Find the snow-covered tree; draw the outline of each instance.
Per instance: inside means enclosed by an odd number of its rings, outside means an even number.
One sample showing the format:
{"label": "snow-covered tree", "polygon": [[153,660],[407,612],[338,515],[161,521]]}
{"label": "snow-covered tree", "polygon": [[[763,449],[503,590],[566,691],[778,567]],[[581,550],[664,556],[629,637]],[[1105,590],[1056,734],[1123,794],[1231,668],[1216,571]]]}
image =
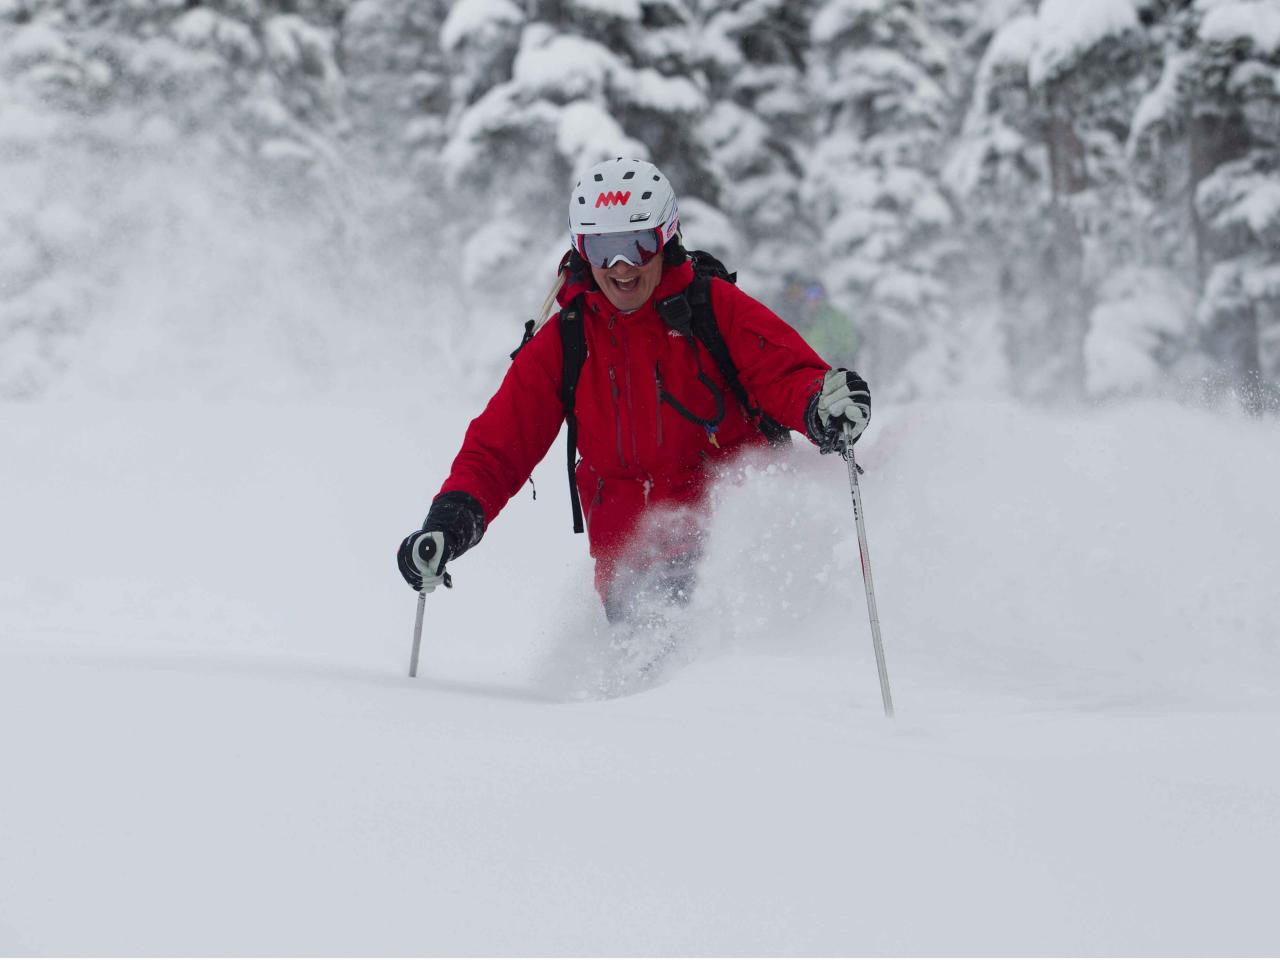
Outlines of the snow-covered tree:
{"label": "snow-covered tree", "polygon": [[434,283],[443,283],[453,265],[439,255],[439,221],[453,209],[453,199],[445,187],[441,153],[448,138],[448,127],[453,107],[454,77],[441,42],[442,29],[449,12],[449,0],[356,0],[347,11],[341,25],[339,48],[346,82],[351,129],[345,145],[345,160],[361,184],[359,202],[362,239],[379,267]]}
{"label": "snow-covered tree", "polygon": [[1086,386],[1085,346],[1091,315],[1110,275],[1141,263],[1137,218],[1127,177],[1125,148],[1131,115],[1139,99],[1149,40],[1131,0],[1044,0],[1036,8],[1021,2],[1011,11],[1015,15],[995,31],[980,64],[963,133],[948,170],[948,178],[964,201],[972,260],[996,279],[1013,389],[1026,397],[1077,394]]}
{"label": "snow-covered tree", "polygon": [[[344,127],[344,94],[331,25],[337,4],[298,4],[292,13],[274,12],[251,0],[194,5],[156,0],[106,5],[85,0],[17,0],[0,5],[0,126],[2,178],[8,187],[23,182],[23,192],[8,190],[0,218],[1,243],[15,260],[0,290],[0,344],[22,340],[26,347],[1,348],[0,390],[16,395],[42,390],[118,279],[123,262],[137,245],[162,241],[174,224],[240,210],[246,220],[290,210],[319,225],[319,249],[339,238],[349,204],[335,145]],[[306,257],[306,238],[297,235],[298,258]],[[198,191],[174,184],[204,179]]]}
{"label": "snow-covered tree", "polygon": [[720,183],[696,128],[707,107],[704,79],[692,66],[692,14],[684,0],[531,2],[523,9],[506,0],[462,0],[451,9],[442,38],[446,51],[458,61],[459,89],[465,104],[456,117],[443,157],[449,185],[467,200],[459,217],[466,283],[492,291],[492,276],[502,276],[503,287],[527,300],[539,298],[532,291],[549,280],[556,259],[563,248],[564,203],[576,171],[609,156],[635,156],[657,162],[677,186],[686,234],[697,246],[723,247],[730,237],[719,209]]}
{"label": "snow-covered tree", "polygon": [[821,102],[817,141],[810,157],[806,196],[822,236],[823,272],[830,292],[852,322],[870,357],[858,362],[900,393],[922,390],[947,360],[944,342],[952,307],[945,277],[953,248],[948,238],[956,213],[940,181],[940,168],[955,108],[948,37],[933,18],[942,5],[924,0],[829,0],[821,5],[812,23],[813,58],[810,80]]}
{"label": "snow-covered tree", "polygon": [[817,278],[812,246],[816,234],[803,203],[804,156],[813,140],[812,120],[815,100],[806,82],[805,61],[813,3],[778,0],[714,0],[700,4],[696,59],[708,78],[709,112],[699,127],[709,154],[726,184],[722,206],[740,240],[741,258],[734,263],[755,292],[785,312],[788,288],[803,290],[806,282]]}
{"label": "snow-covered tree", "polygon": [[[7,395],[32,394],[49,382],[135,248],[199,242],[173,225],[207,223],[211,234],[278,227],[287,233],[271,250],[282,270],[327,263],[329,277],[376,287],[391,273],[414,278],[407,308],[460,287],[472,303],[525,312],[540,300],[563,248],[564,200],[576,172],[602,157],[632,155],[657,161],[678,186],[687,242],[722,255],[755,293],[788,317],[833,361],[853,361],[893,393],[935,392],[983,355],[1003,357],[1007,386],[1024,397],[1128,393],[1216,371],[1259,408],[1280,378],[1280,120],[1280,16],[1274,0],[267,0],[0,0],[0,388]],[[458,317],[451,355],[502,356],[511,328],[495,328],[485,343]]]}
{"label": "snow-covered tree", "polygon": [[340,41],[343,67],[350,96],[353,137],[359,145],[380,157],[390,175],[408,173],[415,179],[431,178],[438,166],[438,155],[446,139],[446,126],[451,105],[451,76],[440,41],[441,30],[450,9],[447,0],[358,0],[345,12]]}
{"label": "snow-covered tree", "polygon": [[1036,35],[1036,21],[1029,1],[996,23],[985,23],[989,38],[983,44],[971,91],[971,100],[961,133],[947,165],[944,178],[963,209],[962,235],[967,238],[965,264],[976,301],[998,314],[1006,365],[1016,385],[1024,354],[1023,331],[1045,324],[1044,307],[1036,300],[1039,259],[1034,252],[1045,246],[1048,194],[1042,146],[1037,135],[1027,70]]}
{"label": "snow-covered tree", "polygon": [[70,283],[59,268],[93,248],[102,239],[97,228],[83,216],[67,188],[76,181],[64,181],[61,191],[52,176],[65,171],[58,166],[59,146],[72,138],[65,121],[43,108],[43,99],[57,97],[67,103],[79,100],[86,88],[100,84],[105,67],[68,44],[58,32],[42,23],[0,24],[0,209],[0,398],[26,397],[39,393],[64,365],[67,340],[77,334],[94,285],[91,278],[81,271]]}
{"label": "snow-covered tree", "polygon": [[1191,68],[1194,97],[1191,120],[1198,129],[1211,128],[1216,135],[1209,158],[1200,157],[1202,177],[1197,177],[1194,197],[1205,274],[1204,293],[1198,314],[1211,354],[1225,363],[1234,380],[1242,384],[1245,403],[1254,410],[1280,400],[1280,9],[1267,2],[1223,2],[1204,6]]}
{"label": "snow-covered tree", "polygon": [[1054,267],[1049,279],[1053,320],[1042,332],[1037,348],[1060,362],[1046,371],[1054,388],[1074,393],[1086,387],[1085,341],[1107,280],[1121,270],[1136,266],[1141,252],[1135,243],[1135,213],[1126,171],[1125,150],[1131,119],[1143,86],[1143,65],[1149,58],[1149,36],[1141,24],[1136,3],[1111,0],[1044,0],[1039,10],[1037,43],[1029,65],[1029,82],[1041,115],[1041,133],[1049,172],[1051,233],[1046,264]]}
{"label": "snow-covered tree", "polygon": [[1280,13],[1273,4],[1248,0],[1181,0],[1162,7],[1155,22],[1162,39],[1162,71],[1135,115],[1130,148],[1136,179],[1153,206],[1151,233],[1164,256],[1196,280],[1201,296],[1197,317],[1204,348],[1221,365],[1221,380],[1240,386],[1245,405],[1257,410],[1274,400],[1280,376],[1280,197]]}

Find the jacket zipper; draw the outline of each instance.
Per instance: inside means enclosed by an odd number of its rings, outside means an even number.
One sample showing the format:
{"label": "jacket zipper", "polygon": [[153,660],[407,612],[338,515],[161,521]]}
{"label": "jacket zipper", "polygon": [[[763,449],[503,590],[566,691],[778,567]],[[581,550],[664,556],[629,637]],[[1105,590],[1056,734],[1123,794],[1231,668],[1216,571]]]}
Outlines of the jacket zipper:
{"label": "jacket zipper", "polygon": [[616,444],[619,466],[627,467],[623,449],[623,436],[620,403],[620,393],[616,378],[615,367],[609,366],[609,375],[611,392],[615,413],[615,422]]}
{"label": "jacket zipper", "polygon": [[660,363],[655,362],[656,413],[657,419],[657,445],[661,447],[663,443],[662,396],[663,390]]}
{"label": "jacket zipper", "polygon": [[636,430],[636,421],[633,389],[629,351],[629,337],[625,327],[621,332],[622,349],[624,365],[624,374],[626,393],[626,403],[629,414],[629,425],[632,447],[632,457],[638,465],[640,460]]}

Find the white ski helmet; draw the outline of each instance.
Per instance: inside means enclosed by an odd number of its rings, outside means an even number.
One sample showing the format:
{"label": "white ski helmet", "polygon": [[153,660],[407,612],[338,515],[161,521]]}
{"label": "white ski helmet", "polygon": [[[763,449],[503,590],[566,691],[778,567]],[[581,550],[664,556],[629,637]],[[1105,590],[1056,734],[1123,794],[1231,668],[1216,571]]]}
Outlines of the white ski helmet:
{"label": "white ski helmet", "polygon": [[618,158],[596,164],[584,172],[571,193],[568,218],[571,243],[579,253],[584,253],[584,236],[605,235],[651,230],[656,232],[660,248],[679,232],[678,204],[671,183],[654,164],[640,160]]}

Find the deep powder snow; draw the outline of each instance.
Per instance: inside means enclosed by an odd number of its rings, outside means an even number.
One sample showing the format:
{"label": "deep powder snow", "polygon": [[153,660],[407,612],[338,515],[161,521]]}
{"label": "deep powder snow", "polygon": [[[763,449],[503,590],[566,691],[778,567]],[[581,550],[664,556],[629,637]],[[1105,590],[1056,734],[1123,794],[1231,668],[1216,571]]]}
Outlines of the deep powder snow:
{"label": "deep powder snow", "polygon": [[372,394],[360,401],[239,404],[67,401],[8,406],[1,421],[0,748],[0,951],[40,953],[1055,953],[1272,954],[1277,948],[1271,878],[1280,848],[1280,742],[1274,544],[1280,541],[1280,433],[1275,426],[1154,403],[1062,415],[979,401],[880,409],[861,448],[868,527],[898,721],[882,718],[843,465],[802,445],[780,462],[751,464],[719,489],[698,596],[678,622],[684,641],[657,683],[619,698],[602,696],[611,660],[582,542],[570,534],[561,463],[554,455],[537,471],[538,500],[521,493],[475,551],[455,564],[456,589],[430,597],[421,678],[406,678],[414,599],[393,568],[397,541],[420,517],[472,410],[453,407],[427,419]]}

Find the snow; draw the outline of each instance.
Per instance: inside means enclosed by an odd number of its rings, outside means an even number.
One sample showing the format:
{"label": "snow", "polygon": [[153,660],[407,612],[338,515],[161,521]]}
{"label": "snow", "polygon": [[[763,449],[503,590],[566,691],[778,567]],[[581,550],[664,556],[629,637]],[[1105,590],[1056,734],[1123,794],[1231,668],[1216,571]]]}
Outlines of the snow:
{"label": "snow", "polygon": [[[55,136],[61,127],[59,120],[46,111],[38,110],[15,99],[0,104],[0,141],[8,149],[16,149],[38,145]],[[8,206],[12,203],[14,194],[21,196],[20,191],[13,191],[11,183],[0,202]]]}
{"label": "snow", "polygon": [[985,0],[979,6],[976,27],[979,33],[993,33],[1000,29],[1006,23],[1021,16],[1023,12],[1028,6],[1027,0]]}
{"label": "snow", "polygon": [[524,22],[524,14],[512,0],[459,0],[450,9],[441,29],[440,38],[441,50],[452,52],[474,35],[482,36],[491,30],[515,26]]}
{"label": "snow", "polygon": [[1260,237],[1280,223],[1280,182],[1258,178],[1249,194],[1243,218],[1249,223],[1251,229]]}
{"label": "snow", "polygon": [[588,17],[595,16],[601,16],[638,24],[642,19],[643,13],[640,0],[570,0],[569,4],[579,15]]}
{"label": "snow", "polygon": [[[269,56],[277,65],[295,68],[304,67],[318,73],[322,70],[329,75],[334,72],[326,69],[333,56],[334,39],[330,32],[310,24],[300,16],[291,14],[274,16],[263,26],[264,40]],[[333,80],[332,74],[328,79]]]}
{"label": "snow", "polygon": [[147,39],[131,51],[128,71],[134,74],[189,79],[201,73],[210,78],[221,78],[221,71],[225,62],[215,51],[191,49],[183,46],[167,37],[158,36]]}
{"label": "snow", "polygon": [[67,40],[54,29],[39,23],[29,23],[14,30],[9,31],[0,45],[0,61],[5,71],[14,71],[26,66],[46,61],[75,61],[76,53]]}
{"label": "snow", "polygon": [[[415,601],[391,563],[396,542],[419,518],[484,391],[465,394],[424,351],[417,378],[390,377],[362,392],[285,394],[278,402],[180,400],[162,377],[129,372],[133,401],[114,400],[77,375],[47,402],[8,405],[0,422],[0,508],[0,739],[7,772],[0,784],[0,950],[6,953],[895,954],[1259,954],[1274,946],[1271,878],[1280,846],[1280,740],[1273,546],[1280,534],[1278,427],[1155,402],[1060,414],[971,399],[879,409],[860,451],[870,542],[898,721],[882,719],[843,465],[802,446],[776,465],[756,464],[719,490],[700,590],[683,622],[687,645],[663,684],[620,699],[597,699],[584,681],[604,642],[583,542],[570,533],[559,458],[538,468],[538,500],[521,495],[454,571],[456,588],[430,597],[420,679],[405,676]],[[191,346],[183,368],[223,383],[236,363],[270,376],[271,358]],[[119,357],[147,331],[117,325]]]}
{"label": "snow", "polygon": [[995,34],[983,55],[979,68],[979,75],[989,76],[991,71],[1003,65],[1024,66],[1029,63],[1035,49],[1038,33],[1038,22],[1035,17],[1023,15],[1017,17],[1002,25]]}
{"label": "snow", "polygon": [[695,113],[706,107],[706,96],[694,82],[683,76],[667,76],[652,68],[643,68],[624,72],[618,79],[619,84],[618,95],[633,105],[665,113]]}
{"label": "snow", "polygon": [[1029,79],[1034,87],[1052,80],[1060,70],[1068,69],[1072,63],[1089,50],[1110,37],[1138,29],[1139,23],[1134,0],[1044,0],[1037,17],[1038,28],[1036,49],[1031,57]]}
{"label": "snow", "polygon": [[1269,172],[1258,171],[1246,160],[1221,165],[1200,184],[1196,200],[1206,211],[1206,219],[1218,230],[1227,231],[1244,226],[1261,239],[1280,222],[1280,185]]}
{"label": "snow", "polygon": [[[0,382],[41,398],[0,408],[0,954],[1251,955],[1275,952],[1274,866],[1280,853],[1279,611],[1274,600],[1280,425],[1164,401],[1039,410],[965,393],[904,406],[880,402],[858,456],[897,721],[882,718],[844,465],[801,444],[777,461],[749,460],[717,487],[697,596],[675,620],[684,640],[658,683],[646,687],[609,648],[583,539],[570,534],[560,439],[536,474],[537,500],[522,491],[428,606],[421,677],[405,677],[415,600],[392,566],[394,546],[419,521],[467,426],[497,382],[525,314],[477,309],[483,295],[536,306],[564,243],[543,252],[520,189],[465,244],[454,284],[432,282],[440,264],[328,226],[319,204],[284,216],[271,205],[271,180],[236,179],[158,116],[146,136],[154,164],[114,150],[80,158],[54,134],[72,127],[14,94],[0,105],[6,191],[0,191],[0,273],[6,299]],[[559,106],[510,83],[488,93],[458,128],[447,158],[456,176],[513,129],[549,136],[579,165],[624,134],[590,99]],[[1151,373],[1151,357],[1190,309],[1157,279],[1100,294],[1089,345],[1094,389],[1115,394]],[[908,197],[939,219],[948,209],[903,171],[842,181],[831,194],[867,201],[832,230],[852,241],[872,227],[886,259],[904,228],[873,201]],[[719,208],[686,196],[681,208],[689,241],[743,263],[742,236]],[[466,0],[453,5],[444,46],[524,22],[516,3]],[[1223,214],[1262,230],[1279,210],[1272,184],[1222,180]],[[134,54],[166,75],[220,77],[220,60],[158,36]],[[1216,266],[1210,292],[1280,290],[1280,271],[1257,256]],[[651,71],[623,84],[663,111],[703,96],[695,85]],[[1000,382],[999,317],[965,317],[970,350],[990,367],[974,381]],[[878,277],[904,299],[936,296],[905,263],[887,272],[868,252],[842,265]],[[937,387],[955,361],[937,337],[906,372]],[[293,64],[328,50],[325,32],[274,38]],[[880,4],[851,0],[826,6],[827,28]],[[176,30],[200,41],[203,12],[175,4]],[[261,98],[245,116],[284,128],[288,110]],[[835,134],[816,155],[852,156],[862,142]],[[11,32],[43,60],[48,37]],[[1280,352],[1274,330],[1259,336],[1266,363]],[[298,141],[279,139],[262,148],[292,156]],[[864,370],[881,395],[893,387],[874,367]],[[1012,59],[1026,34],[997,40]],[[473,303],[450,293],[469,279]]]}
{"label": "snow", "polygon": [[513,68],[513,83],[540,95],[560,98],[564,100],[599,95],[608,79],[624,68],[616,55],[602,45],[580,37],[555,33],[540,26],[526,29]]}
{"label": "snow", "polygon": [[1199,29],[1200,38],[1205,41],[1230,44],[1242,39],[1250,40],[1262,55],[1272,55],[1280,52],[1280,6],[1267,0],[1237,0],[1219,4],[1206,11]]}
{"label": "snow", "polygon": [[1189,340],[1193,306],[1187,293],[1181,290],[1176,280],[1159,270],[1120,270],[1100,291],[1100,303],[1093,311],[1085,344],[1086,386],[1090,394],[1096,396],[1140,390],[1157,386],[1161,376],[1175,357],[1164,356]]}
{"label": "snow", "polygon": [[810,27],[810,36],[813,42],[819,44],[831,43],[844,31],[856,25],[865,18],[873,18],[883,14],[884,0],[828,0],[819,10],[815,16]]}
{"label": "snow", "polygon": [[695,38],[696,59],[700,62],[714,64],[717,70],[738,72],[745,66],[745,59],[738,43],[728,33],[736,24],[737,18],[733,13],[714,13]]}
{"label": "snow", "polygon": [[1127,147],[1130,157],[1134,155],[1140,142],[1153,125],[1164,123],[1172,126],[1176,121],[1180,82],[1192,66],[1192,56],[1187,53],[1175,52],[1169,56],[1164,65],[1158,83],[1145,94],[1135,110],[1131,125],[1130,139]]}
{"label": "snow", "polygon": [[503,130],[518,129],[535,125],[553,125],[557,118],[557,109],[542,100],[530,105],[522,102],[520,89],[508,82],[490,89],[463,114],[441,156],[446,169],[455,177],[460,176],[473,163],[484,162],[489,145],[484,138]]}
{"label": "snow", "polygon": [[620,156],[642,158],[649,152],[644,144],[627,136],[617,121],[606,112],[604,108],[590,101],[580,100],[567,105],[560,111],[557,132],[557,149],[575,172],[607,158]]}
{"label": "snow", "polygon": [[705,249],[726,262],[738,262],[741,258],[741,238],[728,217],[715,207],[694,197],[680,197],[679,206],[682,234],[691,249]]}
{"label": "snow", "polygon": [[251,62],[260,56],[261,50],[252,30],[248,25],[206,9],[195,9],[184,14],[175,20],[170,28],[176,40],[187,46],[196,47],[219,45],[238,54]]}

